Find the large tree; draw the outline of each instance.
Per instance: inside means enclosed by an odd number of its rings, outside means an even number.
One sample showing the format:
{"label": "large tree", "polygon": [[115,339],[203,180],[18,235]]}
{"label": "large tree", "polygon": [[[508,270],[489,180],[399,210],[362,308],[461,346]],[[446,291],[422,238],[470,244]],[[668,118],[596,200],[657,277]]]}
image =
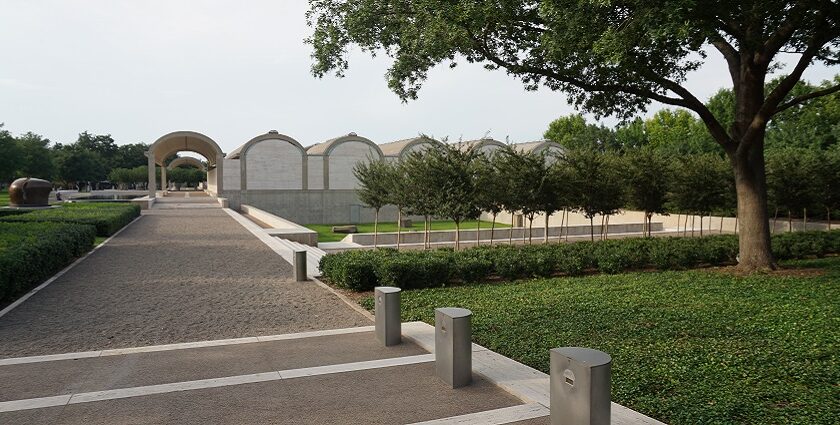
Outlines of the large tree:
{"label": "large tree", "polygon": [[[311,0],[307,19],[315,29],[309,40],[314,50],[313,73],[318,77],[334,71],[340,77],[348,67],[347,52],[353,44],[372,54],[386,54],[395,59],[387,74],[389,87],[404,99],[415,98],[430,69],[441,63],[455,64],[458,59],[482,63],[489,68],[503,68],[533,90],[541,86],[565,92],[570,101],[586,112],[628,118],[644,110],[653,101],[689,109],[699,115],[713,139],[725,150],[735,174],[740,222],[740,267],[749,270],[773,268],[768,218],[764,158],[764,133],[770,118],[779,113],[840,90],[839,84],[792,96],[791,91],[812,63],[840,64],[840,9],[834,0],[665,1],[517,0],[478,2],[471,0]],[[727,68],[719,70],[732,79],[734,122],[726,128],[700,99],[684,85],[687,75],[701,66],[710,50],[723,56]],[[765,79],[776,67],[781,53],[795,54],[794,63],[771,92],[765,91]]]}

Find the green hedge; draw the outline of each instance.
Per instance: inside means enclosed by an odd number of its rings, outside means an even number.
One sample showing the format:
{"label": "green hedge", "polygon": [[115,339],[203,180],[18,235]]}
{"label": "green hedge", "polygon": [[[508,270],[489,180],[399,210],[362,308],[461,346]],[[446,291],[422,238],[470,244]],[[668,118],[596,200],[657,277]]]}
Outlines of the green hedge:
{"label": "green hedge", "polygon": [[[735,264],[738,251],[738,240],[736,235],[716,235],[699,238],[632,238],[593,242],[579,242],[564,244],[480,247],[457,252],[447,249],[432,251],[398,251],[390,249],[348,251],[324,256],[320,264],[323,277],[335,285],[357,291],[365,291],[381,285],[396,286],[406,289],[441,286],[455,282],[474,282],[496,277],[511,279],[552,276],[556,274],[577,275],[590,271],[613,273],[642,269],[677,270],[707,265],[722,265]],[[772,240],[774,255],[780,260],[820,256],[831,253],[840,253],[840,230],[830,231],[798,232],[775,235]]]}
{"label": "green hedge", "polygon": [[97,236],[110,236],[140,215],[140,206],[123,203],[69,203],[63,205],[59,208],[55,208],[32,211],[26,214],[20,215],[1,217],[0,222],[61,222],[93,225],[96,229]]}
{"label": "green hedge", "polygon": [[78,224],[45,222],[34,222],[32,223],[0,223],[0,301],[10,301],[23,292],[38,284],[67,265],[73,260],[92,249],[95,237],[95,226]]}
{"label": "green hedge", "polygon": [[33,210],[23,209],[22,209],[0,208],[0,217],[13,216],[18,215],[25,214],[32,211]]}

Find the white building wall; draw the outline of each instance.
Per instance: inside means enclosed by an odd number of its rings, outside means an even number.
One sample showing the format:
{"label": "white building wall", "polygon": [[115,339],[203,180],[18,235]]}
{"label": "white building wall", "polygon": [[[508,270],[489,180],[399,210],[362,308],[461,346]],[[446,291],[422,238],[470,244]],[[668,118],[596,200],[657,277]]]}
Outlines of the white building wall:
{"label": "white building wall", "polygon": [[217,170],[216,168],[211,168],[213,169],[208,170],[207,177],[208,186],[208,190],[213,193],[218,193],[217,184],[216,182]]}
{"label": "white building wall", "polygon": [[380,159],[379,152],[371,146],[365,143],[361,142],[348,141],[340,144],[333,149],[329,156],[329,189],[353,189],[357,188],[357,180],[353,173],[353,169],[358,162],[366,161],[370,158]]}
{"label": "white building wall", "polygon": [[484,144],[486,145],[482,145],[479,149],[479,152],[489,157],[497,150],[502,148],[500,146],[492,144]]}
{"label": "white building wall", "polygon": [[277,139],[270,139],[260,141],[250,146],[245,156],[246,164],[246,189],[250,190],[267,189],[302,189],[303,156],[299,148],[286,141]]}
{"label": "white building wall", "polygon": [[323,174],[324,162],[324,157],[319,155],[310,155],[308,158],[308,182],[308,189],[320,190],[324,188],[324,178]]}
{"label": "white building wall", "polygon": [[236,159],[224,159],[223,166],[224,171],[223,178],[223,186],[224,190],[241,190],[240,160]]}

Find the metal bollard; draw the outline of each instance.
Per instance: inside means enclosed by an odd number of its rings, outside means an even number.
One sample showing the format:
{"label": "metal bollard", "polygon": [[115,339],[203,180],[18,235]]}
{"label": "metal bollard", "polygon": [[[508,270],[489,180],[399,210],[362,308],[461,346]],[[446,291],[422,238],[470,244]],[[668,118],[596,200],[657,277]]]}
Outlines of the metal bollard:
{"label": "metal bollard", "polygon": [[453,388],[458,388],[471,384],[472,378],[471,311],[463,308],[437,308],[435,312],[435,366],[438,377]]}
{"label": "metal bollard", "polygon": [[295,251],[294,256],[294,261],[295,277],[296,281],[301,282],[307,280],[307,253],[304,249],[299,251]]}
{"label": "metal bollard", "polygon": [[386,346],[391,346],[401,344],[401,328],[400,305],[401,289],[394,287],[376,287],[374,295],[375,301],[375,331],[376,337],[380,342]]}
{"label": "metal bollard", "polygon": [[593,349],[573,347],[554,348],[550,352],[550,425],[609,425],[611,418],[610,390],[611,386],[611,357],[606,353]]}

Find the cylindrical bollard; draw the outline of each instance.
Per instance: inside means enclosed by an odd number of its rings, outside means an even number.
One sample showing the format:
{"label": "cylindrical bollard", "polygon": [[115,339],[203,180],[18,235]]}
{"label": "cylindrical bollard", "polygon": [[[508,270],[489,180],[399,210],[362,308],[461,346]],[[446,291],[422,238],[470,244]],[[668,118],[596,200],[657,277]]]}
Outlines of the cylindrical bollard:
{"label": "cylindrical bollard", "polygon": [[304,249],[299,251],[295,251],[294,255],[294,259],[295,279],[299,282],[307,280],[307,259],[306,257],[307,253]]}
{"label": "cylindrical bollard", "polygon": [[471,311],[463,308],[437,308],[435,312],[435,352],[436,374],[446,383],[454,388],[462,387],[471,384],[472,378]]}
{"label": "cylindrical bollard", "polygon": [[376,287],[374,295],[375,301],[375,331],[376,337],[380,342],[386,346],[391,346],[401,344],[401,333],[400,300],[401,292],[400,288],[392,287]]}
{"label": "cylindrical bollard", "polygon": [[554,348],[550,352],[550,424],[555,425],[609,425],[611,418],[610,390],[611,386],[611,357],[606,353],[593,349],[573,347]]}

